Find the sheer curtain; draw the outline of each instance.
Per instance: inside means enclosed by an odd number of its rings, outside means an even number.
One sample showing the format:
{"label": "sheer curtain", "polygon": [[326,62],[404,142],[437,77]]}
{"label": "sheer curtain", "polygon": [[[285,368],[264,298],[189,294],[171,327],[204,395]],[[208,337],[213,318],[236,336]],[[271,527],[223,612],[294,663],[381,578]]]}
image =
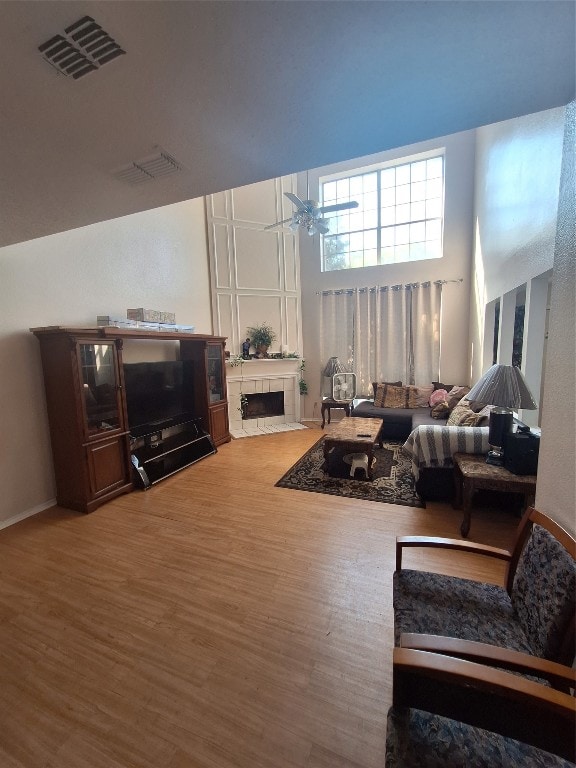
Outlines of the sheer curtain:
{"label": "sheer curtain", "polygon": [[357,396],[372,397],[371,382],[400,380],[405,384],[425,384],[438,379],[440,349],[441,283],[425,283],[382,287],[353,289],[324,293],[321,297],[321,337],[322,365],[335,355],[357,375]]}
{"label": "sheer curtain", "polygon": [[411,352],[409,362],[409,383],[423,384],[439,380],[441,303],[442,295],[442,284],[432,283],[423,283],[410,288],[411,304],[411,325],[412,335]]}
{"label": "sheer curtain", "polygon": [[338,357],[340,362],[351,371],[353,365],[355,297],[353,290],[329,292],[321,295],[321,370],[323,370],[330,357]]}

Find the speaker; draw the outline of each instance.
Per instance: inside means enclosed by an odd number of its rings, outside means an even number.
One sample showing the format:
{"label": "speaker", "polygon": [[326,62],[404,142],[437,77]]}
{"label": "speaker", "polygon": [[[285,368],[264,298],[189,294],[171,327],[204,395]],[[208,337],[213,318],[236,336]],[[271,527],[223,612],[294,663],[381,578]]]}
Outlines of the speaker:
{"label": "speaker", "polygon": [[512,430],[513,418],[513,414],[510,410],[502,408],[493,408],[490,414],[489,423],[489,444],[493,446],[503,447],[505,443],[506,437]]}
{"label": "speaker", "polygon": [[540,437],[531,433],[519,432],[507,434],[505,445],[504,454],[504,467],[514,474],[521,475],[535,475],[537,471]]}
{"label": "speaker", "polygon": [[501,466],[504,460],[503,453],[503,447],[505,444],[507,435],[511,432],[513,421],[513,413],[509,409],[497,407],[492,409],[489,420],[489,432],[488,441],[492,450],[488,451],[487,463]]}

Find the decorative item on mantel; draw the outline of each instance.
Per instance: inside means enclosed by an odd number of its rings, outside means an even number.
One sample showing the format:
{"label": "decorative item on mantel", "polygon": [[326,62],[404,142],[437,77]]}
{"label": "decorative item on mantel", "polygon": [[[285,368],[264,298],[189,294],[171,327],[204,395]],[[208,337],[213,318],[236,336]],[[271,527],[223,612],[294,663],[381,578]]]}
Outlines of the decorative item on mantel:
{"label": "decorative item on mantel", "polygon": [[269,324],[261,323],[260,325],[248,328],[247,333],[251,340],[251,345],[255,348],[256,352],[254,356],[257,359],[264,359],[269,357],[268,352],[269,347],[276,338],[276,333]]}

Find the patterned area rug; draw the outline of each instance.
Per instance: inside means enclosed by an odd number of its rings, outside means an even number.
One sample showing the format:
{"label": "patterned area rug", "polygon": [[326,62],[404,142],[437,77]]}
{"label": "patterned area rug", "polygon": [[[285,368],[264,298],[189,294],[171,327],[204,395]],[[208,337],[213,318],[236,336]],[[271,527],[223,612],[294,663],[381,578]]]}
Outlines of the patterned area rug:
{"label": "patterned area rug", "polygon": [[341,461],[342,477],[331,477],[324,471],[325,463],[323,452],[323,437],[276,483],[276,486],[298,490],[308,491],[416,507],[424,507],[414,488],[414,480],[411,470],[410,460],[402,450],[402,442],[384,441],[382,449],[375,447],[374,452],[373,480],[355,479],[349,477],[350,465]]}

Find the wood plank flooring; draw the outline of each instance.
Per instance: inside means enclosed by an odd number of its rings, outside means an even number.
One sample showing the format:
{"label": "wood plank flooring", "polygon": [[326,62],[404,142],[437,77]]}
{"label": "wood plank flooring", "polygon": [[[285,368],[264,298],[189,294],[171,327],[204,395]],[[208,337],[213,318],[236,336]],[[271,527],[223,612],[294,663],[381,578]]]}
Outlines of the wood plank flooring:
{"label": "wood plank flooring", "polygon": [[[0,532],[0,765],[4,768],[372,768],[383,766],[386,713],[391,701],[391,658],[393,639],[392,588],[395,536],[414,533],[459,537],[461,513],[442,503],[418,509],[277,488],[273,484],[321,436],[318,428],[238,440],[219,448],[218,453],[148,490],[128,494],[86,516],[57,507]],[[456,552],[449,556],[408,552],[406,563],[500,583],[503,568],[480,558],[471,563]],[[492,511],[474,513],[470,538],[498,546],[510,547],[518,520],[513,514]]]}

